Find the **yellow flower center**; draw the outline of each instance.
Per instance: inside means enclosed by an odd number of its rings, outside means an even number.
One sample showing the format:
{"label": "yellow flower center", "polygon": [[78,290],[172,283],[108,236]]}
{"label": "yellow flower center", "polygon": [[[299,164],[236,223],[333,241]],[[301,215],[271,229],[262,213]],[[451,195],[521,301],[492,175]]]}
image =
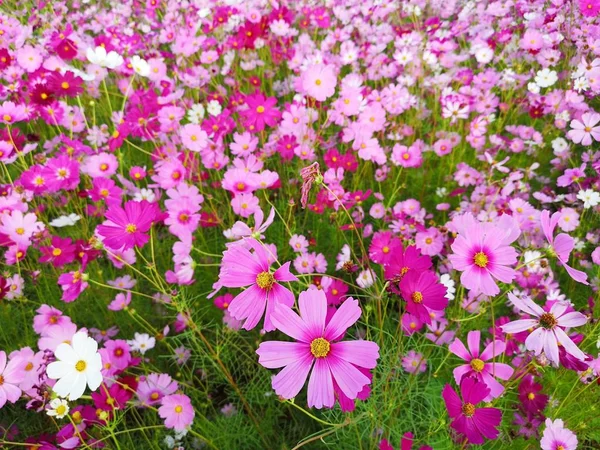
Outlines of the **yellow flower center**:
{"label": "yellow flower center", "polygon": [[153,392],[150,396],[151,399],[153,400],[157,400],[159,398],[159,394],[157,392]]}
{"label": "yellow flower center", "polygon": [[533,393],[529,393],[527,396],[527,397],[529,400],[533,400],[535,398],[535,394]]}
{"label": "yellow flower center", "polygon": [[30,371],[32,370],[34,366],[33,363],[29,362],[25,367],[24,371]]}
{"label": "yellow flower center", "polygon": [[66,90],[66,88],[67,90],[70,86],[68,82],[62,82],[61,85],[62,88]]}
{"label": "yellow flower center", "polygon": [[3,116],[3,120],[7,122],[8,122],[12,121],[12,117],[10,115],[6,114]]}
{"label": "yellow flower center", "polygon": [[130,234],[132,234],[136,232],[137,230],[137,226],[134,224],[128,224],[126,227],[126,232]]}
{"label": "yellow flower center", "polygon": [[270,290],[272,287],[275,281],[274,277],[270,272],[266,271],[259,273],[256,278],[256,282],[259,287],[264,290]]}
{"label": "yellow flower center", "polygon": [[62,250],[58,248],[54,248],[52,252],[52,255],[55,256],[60,256],[62,254]]}
{"label": "yellow flower center", "polygon": [[177,405],[174,409],[174,411],[178,414],[182,413],[183,409],[184,408],[180,405]]}
{"label": "yellow flower center", "polygon": [[483,252],[477,252],[474,257],[474,261],[475,265],[480,266],[478,267],[484,268],[486,267],[489,261],[487,255]]}
{"label": "yellow flower center", "polygon": [[471,403],[464,403],[462,407],[462,413],[467,417],[472,417],[475,413],[475,406]]}
{"label": "yellow flower center", "polygon": [[384,246],[382,249],[382,252],[385,254],[389,253],[390,249],[388,246]]}
{"label": "yellow flower center", "polygon": [[15,232],[19,235],[23,235],[25,233],[25,229],[21,227],[17,228],[16,228]]}
{"label": "yellow flower center", "polygon": [[322,338],[316,338],[311,342],[310,347],[311,352],[314,357],[319,358],[326,357],[329,353],[331,348],[330,344],[326,339]]}
{"label": "yellow flower center", "polygon": [[265,110],[264,106],[261,105],[256,108],[256,112],[261,113],[263,113]]}
{"label": "yellow flower center", "polygon": [[66,413],[66,406],[62,404],[56,408],[56,411],[57,415],[62,415]]}
{"label": "yellow flower center", "polygon": [[76,363],[75,368],[78,372],[82,372],[86,370],[87,364],[85,361],[81,360],[80,360]]}
{"label": "yellow flower center", "polygon": [[318,80],[315,80],[315,84],[318,86],[319,86],[323,83],[322,82],[320,79],[316,79]]}
{"label": "yellow flower center", "polygon": [[484,363],[481,359],[475,358],[470,363],[472,369],[476,372],[482,372],[482,371],[484,368]]}
{"label": "yellow flower center", "polygon": [[421,292],[417,291],[411,295],[413,302],[418,304],[422,303],[423,299],[423,296]]}

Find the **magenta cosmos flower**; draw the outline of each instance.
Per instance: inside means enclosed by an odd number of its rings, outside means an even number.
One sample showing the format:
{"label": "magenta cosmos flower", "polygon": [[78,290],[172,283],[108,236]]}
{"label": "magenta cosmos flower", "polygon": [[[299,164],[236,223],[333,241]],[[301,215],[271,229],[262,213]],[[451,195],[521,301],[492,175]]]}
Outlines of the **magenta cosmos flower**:
{"label": "magenta cosmos flower", "polygon": [[149,237],[146,233],[150,230],[152,223],[162,218],[159,206],[155,203],[150,203],[146,201],[137,202],[135,201],[128,201],[123,208],[116,205],[110,207],[104,216],[109,219],[97,227],[98,234],[104,238],[103,243],[108,247],[116,250],[120,249],[127,250],[135,246],[142,247],[148,242]]}
{"label": "magenta cosmos flower", "polygon": [[509,380],[515,370],[507,364],[492,362],[487,362],[491,359],[503,353],[506,347],[505,343],[499,340],[496,340],[487,345],[480,355],[480,331],[470,331],[467,336],[468,350],[460,339],[455,339],[453,343],[449,345],[449,350],[456,355],[468,363],[455,368],[453,372],[456,383],[460,385],[462,379],[467,376],[475,378],[484,383],[490,390],[489,396],[483,399],[488,402],[501,395],[505,388],[494,377],[504,380]]}
{"label": "magenta cosmos flower", "polygon": [[174,429],[176,431],[183,431],[192,423],[195,416],[195,412],[191,402],[188,396],[181,394],[166,395],[162,400],[162,405],[158,410],[159,416],[164,419],[164,423],[166,428]]}
{"label": "magenta cosmos flower", "polygon": [[587,317],[578,311],[567,312],[568,303],[556,301],[548,313],[528,297],[519,298],[512,293],[508,293],[509,300],[517,309],[536,318],[517,320],[500,326],[503,332],[513,334],[533,329],[525,341],[526,349],[534,351],[537,356],[544,350],[545,356],[557,367],[559,363],[559,343],[567,353],[582,362],[587,356],[582,352],[566,333],[563,329],[584,325],[587,321]]}
{"label": "magenta cosmos flower", "polygon": [[402,296],[406,302],[406,311],[415,316],[427,324],[431,324],[431,319],[430,310],[443,311],[449,302],[446,296],[446,287],[438,282],[438,278],[435,273],[430,270],[419,272],[413,270],[406,273],[399,285]]}
{"label": "magenta cosmos flower", "polygon": [[218,285],[231,288],[248,287],[231,301],[228,311],[236,320],[245,320],[243,328],[247,330],[253,329],[265,314],[264,329],[269,332],[275,329],[270,317],[276,304],[282,304],[289,308],[294,305],[294,297],[291,291],[279,284],[281,282],[299,281],[289,270],[290,262],[285,263],[273,273],[270,271],[271,261],[273,257],[263,245],[254,239],[246,239],[245,241],[253,252],[241,245],[234,245],[224,252],[223,256]]}
{"label": "magenta cosmos flower", "polygon": [[569,266],[567,262],[575,244],[574,239],[570,236],[564,233],[559,233],[555,238],[553,235],[555,229],[562,216],[562,212],[555,212],[551,217],[549,211],[543,210],[540,216],[541,227],[544,234],[549,243],[549,254],[556,256],[567,272],[574,280],[586,285],[588,285],[587,278],[587,274]]}
{"label": "magenta cosmos flower", "polygon": [[546,428],[542,436],[540,443],[542,450],[574,450],[577,448],[578,442],[576,435],[571,431],[564,427],[564,423],[560,418],[553,421],[550,418],[545,420]]}
{"label": "magenta cosmos flower", "polygon": [[308,386],[308,406],[318,408],[327,407],[331,408],[335,403],[334,382],[338,386],[345,396],[354,400],[371,380],[360,369],[373,369],[379,356],[379,348],[376,343],[363,340],[338,342],[344,335],[347,329],[357,321],[362,313],[357,301],[349,297],[326,323],[327,303],[325,294],[320,290],[307,290],[299,294],[300,317],[291,308],[279,307],[272,313],[272,321],[279,330],[298,341],[294,342],[271,341],[262,343],[256,352],[259,356],[259,363],[269,369],[284,368],[272,379],[272,385],[276,393],[286,399],[292,399],[299,393],[312,369]]}
{"label": "magenta cosmos flower", "polygon": [[266,125],[273,127],[275,126],[281,117],[281,113],[275,106],[278,100],[274,97],[266,98],[263,94],[258,91],[254,94],[246,97],[246,103],[249,108],[239,113],[245,118],[244,126],[250,131],[254,133],[263,131]]}
{"label": "magenta cosmos flower", "polygon": [[500,290],[494,279],[508,284],[517,276],[515,270],[509,267],[517,262],[517,251],[509,245],[520,236],[520,230],[515,220],[507,215],[502,215],[496,223],[480,223],[469,213],[454,219],[454,222],[459,233],[451,247],[454,253],[449,258],[454,268],[463,272],[460,280],[463,285],[475,294],[480,293],[491,296],[497,295]]}
{"label": "magenta cosmos flower", "polygon": [[500,424],[503,415],[499,409],[486,407],[477,409],[476,405],[489,395],[490,390],[485,384],[471,377],[465,377],[462,381],[460,387],[463,401],[449,384],[446,385],[442,393],[449,415],[452,418],[451,427],[459,433],[465,436],[470,444],[482,444],[484,441],[484,437],[488,439],[496,439],[499,433],[497,428]]}

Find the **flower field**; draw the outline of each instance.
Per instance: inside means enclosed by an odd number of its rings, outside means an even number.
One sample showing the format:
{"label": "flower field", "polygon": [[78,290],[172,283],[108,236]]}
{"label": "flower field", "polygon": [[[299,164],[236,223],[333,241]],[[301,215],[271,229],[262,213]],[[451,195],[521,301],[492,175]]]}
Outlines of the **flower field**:
{"label": "flower field", "polygon": [[600,100],[600,0],[366,0],[285,1],[269,0],[0,0],[0,449],[185,449],[570,450],[600,449]]}

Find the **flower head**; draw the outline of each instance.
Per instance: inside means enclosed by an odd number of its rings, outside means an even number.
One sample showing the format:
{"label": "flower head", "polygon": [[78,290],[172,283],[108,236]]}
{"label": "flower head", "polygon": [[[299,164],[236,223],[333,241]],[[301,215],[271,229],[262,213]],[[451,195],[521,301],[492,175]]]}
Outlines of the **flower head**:
{"label": "flower head", "polygon": [[63,343],[58,346],[54,352],[57,360],[48,365],[47,369],[47,374],[50,379],[58,380],[52,390],[62,397],[67,397],[71,401],[79,399],[83,394],[87,385],[91,391],[95,391],[100,385],[102,381],[102,377],[101,373],[102,365],[101,357],[98,351],[98,345],[96,341],[83,332],[78,332],[73,337],[71,343]]}
{"label": "flower head", "polygon": [[273,378],[272,385],[277,394],[287,399],[294,398],[301,390],[312,368],[308,386],[308,406],[317,408],[332,407],[335,401],[334,388],[334,381],[348,399],[355,399],[365,386],[370,383],[370,379],[358,369],[373,369],[379,356],[379,348],[376,343],[364,340],[339,342],[348,328],[357,321],[361,313],[358,301],[348,298],[333,315],[329,321],[326,320],[327,310],[327,298],[321,290],[308,290],[300,293],[299,300],[300,316],[289,308],[278,306],[272,314],[272,321],[278,329],[299,342],[284,342],[274,341],[262,342],[257,351],[260,364],[268,368],[284,368],[281,372]]}

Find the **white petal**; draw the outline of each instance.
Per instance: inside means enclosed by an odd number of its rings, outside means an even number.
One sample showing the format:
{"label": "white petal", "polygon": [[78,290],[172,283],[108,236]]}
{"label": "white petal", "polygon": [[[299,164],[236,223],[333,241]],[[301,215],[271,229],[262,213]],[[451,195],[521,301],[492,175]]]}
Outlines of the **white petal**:
{"label": "white petal", "polygon": [[54,392],[61,397],[67,397],[71,391],[71,389],[75,380],[78,376],[78,373],[75,371],[73,371],[60,378],[54,386],[53,389]]}
{"label": "white petal", "polygon": [[46,369],[47,376],[51,379],[57,379],[62,378],[72,371],[74,369],[73,365],[60,361],[56,361],[48,365]]}
{"label": "white petal", "polygon": [[65,343],[59,344],[54,353],[57,359],[61,361],[69,364],[74,366],[79,359],[73,348],[69,344]]}
{"label": "white petal", "polygon": [[99,371],[91,371],[86,374],[87,379],[87,383],[91,391],[95,391],[99,387],[102,382],[103,378],[101,372]]}
{"label": "white petal", "polygon": [[74,382],[71,387],[70,391],[69,400],[73,401],[79,399],[83,394],[85,390],[86,386],[87,377],[82,374],[78,374]]}

